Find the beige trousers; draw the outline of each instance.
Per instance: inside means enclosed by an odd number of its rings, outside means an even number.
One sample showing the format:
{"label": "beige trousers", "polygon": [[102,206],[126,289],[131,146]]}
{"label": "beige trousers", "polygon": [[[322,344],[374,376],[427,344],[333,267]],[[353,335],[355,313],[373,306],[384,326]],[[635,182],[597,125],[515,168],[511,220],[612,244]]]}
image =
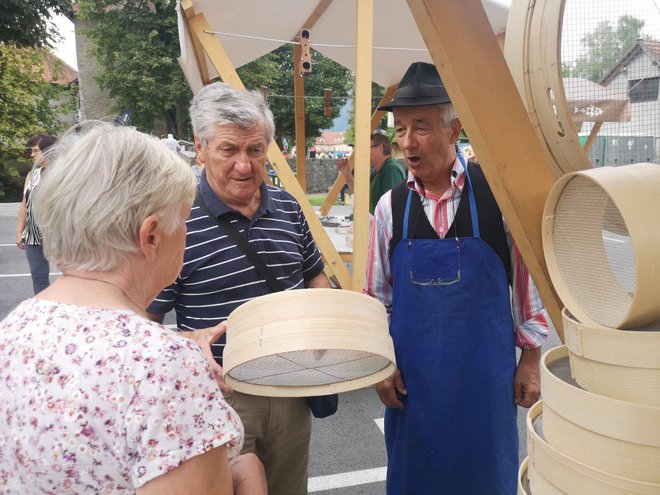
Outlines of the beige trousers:
{"label": "beige trousers", "polygon": [[242,453],[255,453],[263,464],[266,472],[269,495],[307,495],[309,445],[311,434],[311,414],[305,398],[278,398],[254,396],[236,392],[231,396],[225,396],[226,400],[236,411],[244,424],[245,438]]}

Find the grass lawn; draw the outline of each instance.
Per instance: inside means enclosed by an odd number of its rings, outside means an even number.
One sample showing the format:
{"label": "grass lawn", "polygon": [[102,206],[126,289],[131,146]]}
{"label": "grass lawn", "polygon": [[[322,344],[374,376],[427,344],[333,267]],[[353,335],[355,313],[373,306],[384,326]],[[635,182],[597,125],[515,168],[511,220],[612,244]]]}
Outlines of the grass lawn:
{"label": "grass lawn", "polygon": [[327,194],[328,193],[317,193],[315,194],[308,194],[307,196],[312,206],[321,206],[324,202],[326,198]]}

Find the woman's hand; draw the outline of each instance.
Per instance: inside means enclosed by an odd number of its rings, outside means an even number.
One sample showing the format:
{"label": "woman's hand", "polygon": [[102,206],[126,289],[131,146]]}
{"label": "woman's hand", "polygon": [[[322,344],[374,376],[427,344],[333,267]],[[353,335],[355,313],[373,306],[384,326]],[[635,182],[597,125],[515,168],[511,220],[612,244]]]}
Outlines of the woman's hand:
{"label": "woman's hand", "polygon": [[25,245],[22,236],[22,231],[18,232],[17,230],[15,239],[17,247],[21,249],[25,249]]}

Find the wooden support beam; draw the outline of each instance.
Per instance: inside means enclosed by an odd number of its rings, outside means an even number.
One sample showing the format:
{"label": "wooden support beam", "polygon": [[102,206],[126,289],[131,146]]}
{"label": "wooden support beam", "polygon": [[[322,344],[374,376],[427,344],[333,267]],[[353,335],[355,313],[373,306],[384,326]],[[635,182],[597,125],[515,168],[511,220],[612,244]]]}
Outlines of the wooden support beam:
{"label": "wooden support beam", "polygon": [[596,122],[593,126],[588,137],[586,142],[584,146],[584,151],[587,155],[589,151],[594,142],[597,135],[602,125],[602,122]]}
{"label": "wooden support beam", "polygon": [[[298,32],[305,28],[311,30],[318,21],[323,14],[331,4],[333,0],[321,0],[317,5],[314,10],[300,28]],[[297,36],[297,32],[295,36]]]}
{"label": "wooden support beam", "polygon": [[[341,189],[346,183],[344,178],[340,173],[338,176],[333,185],[320,209],[320,214],[324,216],[328,214]],[[386,112],[376,109],[372,115],[370,126],[370,132],[373,132],[383,116]],[[378,105],[379,106],[384,104],[390,101],[396,89],[397,85],[394,85],[387,88]],[[349,158],[349,166],[350,170],[353,170],[353,154]]]}
{"label": "wooden support beam", "polygon": [[353,156],[355,157],[354,190],[353,258],[352,275],[352,290],[360,292],[364,289],[369,229],[370,132],[369,127],[371,108],[371,97],[373,42],[373,0],[360,0],[356,5],[356,50],[355,105],[355,139]]}
{"label": "wooden support beam", "polygon": [[555,179],[554,173],[544,154],[487,18],[480,0],[406,0],[409,6],[432,58],[440,73],[482,166],[491,188],[519,249],[533,277],[561,340],[563,336],[561,313],[562,304],[554,290],[546,268],[542,244],[541,223],[544,204]]}
{"label": "wooden support beam", "polygon": [[[271,142],[268,151],[268,158],[285,189],[294,196],[301,206],[313,236],[327,264],[334,273],[337,281],[341,288],[351,289],[351,276],[310,203],[305,193],[300,186],[276,143]],[[203,32],[211,30],[208,22],[203,14],[198,14],[187,20],[188,26],[192,36],[198,39],[208,57],[224,82],[238,89],[246,89],[218,39],[213,35]]]}
{"label": "wooden support beam", "polygon": [[293,78],[294,82],[295,128],[296,156],[296,169],[298,181],[303,191],[306,191],[306,140],[305,117],[305,101],[304,78],[300,76],[301,47],[297,43],[293,48]]}
{"label": "wooden support beam", "polygon": [[[203,49],[199,41],[195,36],[191,36],[198,68],[201,77],[204,84],[208,84],[210,81],[206,59]],[[186,20],[196,16],[192,0],[181,0],[180,6]]]}

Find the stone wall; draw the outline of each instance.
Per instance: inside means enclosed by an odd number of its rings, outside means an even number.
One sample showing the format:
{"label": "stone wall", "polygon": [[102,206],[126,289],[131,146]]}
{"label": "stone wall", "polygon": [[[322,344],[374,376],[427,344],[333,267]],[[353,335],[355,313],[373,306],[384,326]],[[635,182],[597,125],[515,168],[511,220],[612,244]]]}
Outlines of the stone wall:
{"label": "stone wall", "polygon": [[[307,169],[307,193],[325,193],[329,191],[338,176],[338,172],[335,159],[306,159]],[[295,158],[289,158],[287,161],[294,173],[296,170]],[[396,160],[405,167],[404,159]]]}

